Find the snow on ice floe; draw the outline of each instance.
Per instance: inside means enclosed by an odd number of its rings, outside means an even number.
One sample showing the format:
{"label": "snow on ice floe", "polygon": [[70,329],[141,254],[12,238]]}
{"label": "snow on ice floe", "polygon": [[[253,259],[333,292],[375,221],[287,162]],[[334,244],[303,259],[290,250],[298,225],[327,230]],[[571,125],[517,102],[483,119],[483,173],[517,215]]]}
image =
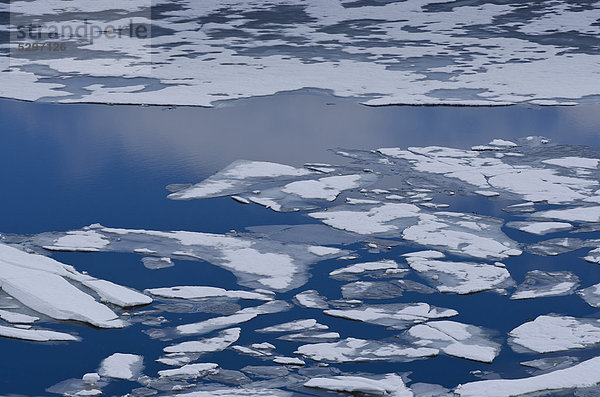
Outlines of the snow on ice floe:
{"label": "snow on ice floe", "polygon": [[431,259],[425,255],[417,253],[404,254],[410,267],[428,280],[430,284],[443,293],[469,294],[489,290],[501,290],[515,284],[506,268],[500,264],[493,265],[482,263],[462,262],[446,261]]}
{"label": "snow on ice floe", "polygon": [[383,396],[398,397],[412,397],[413,393],[405,384],[401,376],[394,374],[386,374],[384,375],[370,378],[359,376],[350,376],[346,375],[330,377],[321,377],[313,378],[304,384],[305,387],[320,389],[335,392],[345,392],[345,393]]}
{"label": "snow on ice floe", "polygon": [[225,349],[238,340],[241,333],[241,328],[238,327],[225,330],[218,333],[215,337],[202,339],[201,340],[184,342],[166,347],[162,350],[166,353],[209,353],[221,351]]}
{"label": "snow on ice floe", "polygon": [[583,299],[591,306],[596,308],[600,306],[600,283],[586,288],[581,289],[577,291],[577,295],[579,295]]}
{"label": "snow on ice floe", "polygon": [[[534,11],[530,5],[524,11],[516,4],[477,3],[395,2],[376,4],[371,3],[278,1],[262,4],[251,2],[227,3],[183,1],[174,6],[165,0],[151,4],[162,12],[150,12],[149,4],[97,5],[86,7],[90,2],[75,2],[67,9],[96,25],[117,24],[134,17],[137,23],[152,24],[152,37],[111,39],[101,37],[72,50],[71,57],[50,54],[44,57],[31,57],[18,51],[7,51],[0,56],[0,61],[10,61],[6,82],[0,91],[0,96],[28,100],[58,100],[66,102],[138,103],[210,106],[220,100],[252,97],[313,87],[341,96],[358,98],[371,105],[422,104],[500,105],[524,102],[535,104],[574,104],[588,101],[599,93],[597,87],[589,82],[598,80],[598,56],[589,42],[600,33],[597,26],[598,11],[593,5],[574,7],[567,0]],[[51,24],[59,24],[65,8],[39,1],[11,3],[10,11],[13,21],[38,19]],[[297,18],[285,18],[288,10],[293,10]],[[109,66],[104,61],[107,56],[115,61]],[[564,70],[576,70],[580,73],[565,74]]]}
{"label": "snow on ice floe", "polygon": [[325,309],[329,307],[329,305],[324,297],[323,297],[315,290],[307,290],[294,295],[294,301],[299,305],[306,308]]}
{"label": "snow on ice floe", "polygon": [[176,286],[178,287],[158,288],[146,289],[145,292],[157,296],[164,298],[193,299],[198,299],[216,297],[224,297],[238,299],[269,301],[274,300],[271,294],[249,291],[226,290],[221,288],[205,286]]}
{"label": "snow on ice floe", "polygon": [[[196,323],[183,324],[175,327],[175,336],[197,335],[209,333],[214,330],[222,329],[249,321],[260,315],[280,312],[288,309],[290,305],[284,301],[272,301],[255,307],[249,307],[242,309],[231,315],[227,316],[216,317]],[[156,335],[162,337],[162,332]]]}
{"label": "snow on ice floe", "polygon": [[489,338],[486,331],[476,326],[464,324],[452,321],[431,321],[424,324],[419,324],[412,327],[404,334],[413,341],[415,345],[419,346],[436,348],[449,355],[481,362],[491,363],[498,354],[500,350],[500,345]]}
{"label": "snow on ice floe", "polygon": [[514,349],[518,351],[525,350],[529,350],[541,353],[564,351],[572,349],[579,349],[592,347],[600,343],[600,320],[583,318],[576,318],[568,316],[548,315],[537,316],[535,320],[525,323],[509,332],[510,342]]}
{"label": "snow on ice floe", "polygon": [[[392,260],[387,259],[373,262],[367,262],[357,263],[350,265],[346,267],[337,269],[330,272],[329,275],[334,278],[344,279],[357,275],[364,273],[392,269],[399,269],[398,263]],[[400,269],[402,273],[408,272],[408,269]]]}
{"label": "snow on ice floe", "polygon": [[271,326],[255,330],[255,332],[272,333],[283,332],[306,331],[310,331],[327,330],[328,326],[319,323],[314,319],[302,319],[289,322]]}
{"label": "snow on ice floe", "polygon": [[47,330],[35,329],[26,329],[4,326],[0,326],[0,336],[17,339],[39,342],[62,341],[79,341],[78,337],[66,333]]}
{"label": "snow on ice floe", "polygon": [[478,381],[459,385],[454,391],[457,394],[462,397],[477,397],[481,396],[498,397],[504,397],[525,395],[531,393],[560,390],[565,389],[585,388],[594,386],[600,382],[600,358],[596,357],[565,369],[558,370],[548,373],[527,378],[515,379],[497,379]]}
{"label": "snow on ice floe", "polygon": [[556,232],[568,230],[572,229],[572,225],[570,223],[562,222],[508,222],[506,226],[526,232],[532,234],[539,235],[543,235]]}
{"label": "snow on ice floe", "polygon": [[528,272],[525,276],[525,280],[517,288],[510,298],[514,300],[519,299],[527,299],[543,297],[571,295],[579,285],[579,278],[573,273],[566,271],[547,272],[538,270]]}
{"label": "snow on ice floe", "polygon": [[335,342],[328,342],[300,345],[295,353],[315,361],[342,363],[355,362],[382,361],[408,361],[436,356],[439,354],[439,350],[434,348],[422,347],[416,347],[394,342],[373,341],[354,338],[348,338]]}
{"label": "snow on ice floe", "polygon": [[366,305],[361,307],[345,309],[329,309],[324,311],[325,314],[335,317],[381,325],[397,329],[402,329],[414,324],[425,322],[431,319],[435,319],[451,317],[458,315],[458,312],[452,309],[437,308],[426,303],[395,303],[391,304],[384,304]]}
{"label": "snow on ice floe", "polygon": [[24,314],[0,309],[0,318],[6,322],[13,324],[32,324],[40,318],[38,317],[32,316]]}
{"label": "snow on ice floe", "polygon": [[100,303],[68,281],[77,282],[95,291],[102,300],[118,305],[131,306],[150,303],[151,298],[127,288],[77,272],[74,268],[44,256],[27,253],[16,248],[0,243],[0,286],[3,290],[26,306],[49,317],[60,320],[74,320],[86,322],[102,328],[121,328],[126,325],[110,308]]}
{"label": "snow on ice floe", "polygon": [[436,212],[426,211],[412,204],[398,203],[387,203],[369,208],[357,209],[353,206],[338,206],[322,212],[315,212],[308,215],[332,227],[364,235],[374,235],[384,237],[397,237],[426,246],[444,249],[450,252],[480,258],[499,259],[522,254],[516,243],[504,235],[501,230],[502,222],[496,219],[477,215],[442,211]]}
{"label": "snow on ice floe", "polygon": [[136,379],[141,373],[143,369],[143,357],[135,354],[115,353],[102,361],[98,373],[102,376],[119,379],[132,380]]}
{"label": "snow on ice floe", "polygon": [[[158,257],[179,258],[194,260],[204,260],[233,272],[238,278],[240,284],[253,288],[265,288],[283,291],[300,286],[308,280],[308,266],[325,259],[342,255],[344,251],[336,248],[307,244],[291,244],[247,236],[242,237],[238,236],[182,231],[165,232],[160,231],[107,228],[99,225],[92,225],[87,227],[111,242],[102,248],[102,251],[132,252],[141,246],[156,252]],[[54,245],[65,233],[45,233],[34,236],[33,240],[36,244],[51,249]],[[72,245],[71,249],[78,248]]]}
{"label": "snow on ice floe", "polygon": [[198,363],[196,364],[188,364],[176,369],[171,369],[158,371],[159,377],[164,378],[170,378],[193,379],[211,374],[216,373],[219,367],[218,364],[212,363]]}

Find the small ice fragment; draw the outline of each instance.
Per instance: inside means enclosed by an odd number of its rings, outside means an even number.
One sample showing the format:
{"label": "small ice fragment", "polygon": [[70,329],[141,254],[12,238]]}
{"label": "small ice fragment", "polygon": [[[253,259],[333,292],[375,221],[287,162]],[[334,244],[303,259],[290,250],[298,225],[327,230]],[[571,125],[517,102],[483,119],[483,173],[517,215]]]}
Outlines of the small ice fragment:
{"label": "small ice fragment", "polygon": [[325,298],[320,295],[316,290],[306,290],[294,296],[295,302],[299,305],[307,308],[324,309],[328,308],[329,306]]}
{"label": "small ice fragment", "polygon": [[231,196],[231,198],[235,201],[242,204],[250,204],[250,200],[247,199],[243,197],[235,195]]}
{"label": "small ice fragment", "polygon": [[204,376],[209,374],[216,373],[218,368],[218,364],[212,363],[200,363],[196,364],[187,364],[180,368],[159,371],[158,373],[159,377],[164,378],[174,378],[189,379],[193,379]]}
{"label": "small ice fragment", "polygon": [[147,269],[156,270],[170,267],[174,266],[173,262],[172,262],[171,258],[167,257],[142,257],[142,262]]}
{"label": "small ice fragment", "polygon": [[487,190],[476,190],[475,193],[486,197],[496,197],[500,195],[498,192]]}
{"label": "small ice fragment", "polygon": [[[358,274],[370,271],[384,270],[391,269],[398,269],[399,265],[395,261],[391,260],[382,260],[375,262],[368,262],[358,263],[342,268],[331,271],[329,274],[331,277],[338,276],[349,274]],[[409,269],[402,269],[403,271],[407,272]]]}
{"label": "small ice fragment", "polygon": [[278,332],[283,332],[317,330],[324,330],[328,329],[328,326],[319,323],[314,319],[307,319],[303,320],[296,320],[289,322],[267,327],[260,329],[255,330],[255,332],[273,333]]}
{"label": "small ice fragment", "polygon": [[304,361],[300,359],[295,357],[290,357],[278,356],[273,359],[273,362],[279,364],[283,365],[298,366],[304,366],[305,362]]}
{"label": "small ice fragment", "polygon": [[93,373],[87,373],[83,375],[82,379],[85,384],[90,385],[95,385],[100,379],[100,377],[97,372],[96,374],[95,372]]}
{"label": "small ice fragment", "polygon": [[156,254],[156,251],[146,248],[137,248],[132,251],[135,253],[144,254],[149,255]]}
{"label": "small ice fragment", "polygon": [[241,332],[241,328],[233,328],[222,331],[214,337],[202,339],[197,341],[189,341],[166,347],[162,350],[166,353],[210,353],[222,351],[238,340]]}

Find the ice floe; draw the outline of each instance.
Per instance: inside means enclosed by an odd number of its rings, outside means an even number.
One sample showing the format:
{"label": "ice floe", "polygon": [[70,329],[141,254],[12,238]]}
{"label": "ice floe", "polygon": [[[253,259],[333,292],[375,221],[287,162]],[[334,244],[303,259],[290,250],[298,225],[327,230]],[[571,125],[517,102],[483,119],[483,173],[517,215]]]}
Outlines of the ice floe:
{"label": "ice floe", "polygon": [[[106,228],[100,225],[93,225],[86,228],[102,236],[109,241],[101,250],[111,252],[131,252],[141,245],[156,252],[158,256],[168,258],[174,257],[195,260],[204,260],[231,271],[238,277],[240,284],[251,287],[281,290],[287,290],[304,284],[308,278],[308,266],[319,261],[340,255],[342,250],[310,244],[288,244],[276,241],[265,241],[259,238],[181,231],[167,232],[159,231]],[[51,250],[64,233],[47,233],[34,236],[34,242]],[[76,251],[77,246],[71,245],[71,249]],[[82,248],[86,248],[85,243]]]}
{"label": "ice floe", "polygon": [[586,288],[581,289],[577,291],[577,295],[578,295],[587,302],[590,306],[595,307],[600,307],[600,283]]}
{"label": "ice floe", "polygon": [[502,289],[508,287],[513,286],[514,282],[505,267],[501,266],[482,263],[444,261],[426,258],[409,254],[406,259],[410,267],[422,275],[440,292],[447,293],[467,294],[490,290]]}
{"label": "ice floe", "polygon": [[327,378],[323,377],[313,378],[303,385],[307,387],[337,392],[342,392],[355,394],[358,393],[366,395],[388,396],[393,397],[412,397],[413,393],[405,384],[403,380],[399,375],[393,374],[387,374],[382,376],[370,378],[359,376],[336,376]]}
{"label": "ice floe", "polygon": [[518,396],[533,393],[565,389],[584,388],[593,386],[600,382],[600,358],[596,357],[585,361],[568,368],[554,371],[549,373],[527,378],[515,379],[496,379],[473,382],[460,385],[453,391],[461,397],[477,397],[481,396],[498,397]]}
{"label": "ice floe", "polygon": [[328,308],[329,306],[325,298],[320,295],[316,290],[306,290],[294,296],[294,299],[299,305],[307,308],[324,309]]}
{"label": "ice floe", "polygon": [[17,339],[40,342],[59,341],[79,341],[78,337],[66,333],[47,330],[35,329],[25,329],[14,327],[0,326],[0,336]]}
{"label": "ice floe", "polygon": [[380,361],[408,361],[435,356],[439,354],[439,350],[434,348],[422,347],[415,347],[398,343],[375,341],[353,338],[349,338],[334,342],[329,342],[300,345],[295,353],[316,361],[334,362],[338,363],[357,362]]}
{"label": "ice floe", "polygon": [[458,312],[452,309],[437,308],[426,303],[393,303],[391,304],[385,304],[365,305],[361,307],[344,309],[332,309],[324,310],[324,313],[331,316],[386,326],[396,329],[402,329],[414,324],[421,323],[433,319],[452,317],[458,315]]}
{"label": "ice floe", "polygon": [[148,289],[144,291],[153,295],[165,298],[193,299],[197,299],[213,297],[224,297],[238,299],[269,301],[273,300],[272,295],[249,291],[244,291],[226,290],[221,288],[204,286],[176,286],[178,287],[158,288]]}
{"label": "ice floe", "polygon": [[406,331],[407,337],[411,338],[417,346],[430,347],[439,349],[445,353],[452,356],[483,362],[491,363],[498,354],[500,350],[500,345],[489,338],[487,332],[476,326],[464,324],[452,321],[431,321],[424,324],[419,324],[412,327]]}
{"label": "ice floe", "polygon": [[166,347],[162,350],[166,353],[209,353],[221,351],[225,349],[238,340],[241,333],[241,328],[234,328],[222,331],[214,337],[210,338],[206,338],[201,340],[184,342]]}
{"label": "ice floe", "polygon": [[98,373],[102,376],[119,379],[132,380],[138,377],[143,369],[143,357],[138,355],[132,354],[116,353],[102,360]]}
{"label": "ice floe", "polygon": [[571,224],[564,222],[508,222],[505,226],[513,228],[529,233],[539,235],[543,235],[556,232],[568,230],[572,228]]}
{"label": "ice floe", "polygon": [[319,323],[314,319],[301,319],[289,322],[271,326],[255,330],[255,332],[273,333],[280,332],[308,331],[313,331],[324,330],[328,329],[328,326]]}
{"label": "ice floe", "polygon": [[199,363],[195,364],[188,364],[176,369],[171,369],[158,371],[158,375],[162,378],[174,378],[193,379],[211,374],[216,372],[218,368],[218,364],[212,363]]}
{"label": "ice floe", "polygon": [[523,348],[540,353],[544,353],[562,351],[592,347],[600,343],[600,320],[592,319],[576,318],[569,316],[547,315],[537,316],[535,320],[525,323],[514,329],[509,334],[511,343],[514,349],[518,350]]}
{"label": "ice floe", "polygon": [[[76,320],[86,322],[102,328],[121,328],[125,325],[112,310],[70,283],[67,279],[78,281],[100,293],[107,300],[125,302],[134,295],[136,300],[143,295],[117,285],[90,277],[77,272],[71,267],[44,256],[27,253],[16,248],[0,243],[0,287],[7,293],[25,305],[38,312],[58,320]],[[144,296],[143,300],[147,302],[148,297]]]}
{"label": "ice floe", "polygon": [[525,280],[517,288],[509,299],[527,299],[543,297],[558,296],[568,295],[572,294],[579,285],[579,278],[574,274],[567,271],[548,272],[537,270],[528,272],[525,276]]}

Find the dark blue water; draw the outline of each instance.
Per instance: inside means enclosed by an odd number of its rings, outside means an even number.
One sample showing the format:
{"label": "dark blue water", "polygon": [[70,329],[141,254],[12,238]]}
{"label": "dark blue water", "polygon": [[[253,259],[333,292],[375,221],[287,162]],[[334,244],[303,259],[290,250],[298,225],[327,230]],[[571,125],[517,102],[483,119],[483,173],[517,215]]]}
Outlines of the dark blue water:
{"label": "dark blue water", "polygon": [[[86,105],[58,105],[0,100],[0,176],[3,188],[0,197],[0,233],[28,234],[75,229],[98,222],[106,226],[163,230],[184,230],[221,233],[254,225],[314,223],[301,213],[279,214],[256,205],[240,205],[228,198],[186,201],[166,200],[167,184],[198,182],[237,159],[274,161],[298,166],[306,162],[341,162],[327,149],[339,147],[360,149],[436,145],[465,148],[497,138],[512,139],[529,135],[544,135],[558,143],[581,144],[600,149],[600,106],[471,108],[463,107],[367,107],[348,101],[317,94],[298,93],[239,101],[213,109]],[[0,367],[0,392],[43,396],[46,388],[68,378],[80,378],[84,373],[96,371],[100,361],[114,352],[144,354],[147,374],[152,375],[165,367],[153,362],[166,344],[140,332],[149,327],[137,324],[122,330],[97,330],[77,324],[52,324],[48,328],[78,333],[84,340],[77,343],[39,344],[0,338],[0,350],[5,354]],[[385,303],[422,301],[460,311],[455,320],[495,329],[501,343],[509,330],[541,314],[553,312],[585,317],[596,312],[577,296],[514,301],[490,292],[467,296],[409,293]],[[238,288],[233,274],[207,263],[175,260],[176,266],[159,270],[145,269],[138,255],[107,253],[56,253],[53,257],[98,277],[139,289],[187,284]],[[453,387],[462,382],[477,379],[468,373],[473,369],[491,370],[492,366],[442,355],[433,359],[404,363],[339,364],[342,371],[387,372],[412,372],[411,379]],[[343,337],[382,339],[400,333],[383,327],[328,317],[319,310],[295,307],[287,312],[261,316],[242,326],[245,331],[300,318],[315,318]],[[527,254],[504,261],[516,282],[521,283],[526,272],[536,268],[569,270],[577,274],[586,286],[600,281],[600,270],[581,260],[581,251],[550,258]],[[327,274],[341,263],[332,259],[315,265],[310,281],[301,288],[280,295],[289,302],[295,293],[314,288],[330,299],[339,299],[341,282],[330,279]],[[451,210],[465,210],[508,218],[512,216],[500,211],[505,202],[456,196]],[[492,369],[507,377],[527,374],[518,363],[535,356],[515,353],[505,344]],[[269,364],[231,351],[202,356],[201,361],[216,362],[226,369],[239,369],[246,365]],[[239,345],[268,340],[276,345],[278,354],[291,356],[299,343],[270,340],[270,336],[243,331]],[[214,315],[166,313],[171,326],[184,322],[199,321]],[[139,384],[117,380],[104,389],[106,395],[126,393]],[[348,248],[356,249],[364,260],[382,258],[357,244]],[[505,229],[508,236],[522,242],[536,241],[521,232]],[[410,249],[400,245],[385,255],[392,258]],[[574,353],[586,357],[599,353],[597,348]]]}

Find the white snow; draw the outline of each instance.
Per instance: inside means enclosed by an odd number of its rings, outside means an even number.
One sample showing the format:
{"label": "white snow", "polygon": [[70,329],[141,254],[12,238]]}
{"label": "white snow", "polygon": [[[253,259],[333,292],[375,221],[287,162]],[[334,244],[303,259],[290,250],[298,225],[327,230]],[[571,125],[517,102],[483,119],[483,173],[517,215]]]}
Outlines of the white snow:
{"label": "white snow", "polygon": [[39,317],[31,316],[23,314],[0,309],[0,319],[1,319],[9,323],[16,324],[32,324],[39,319]]}
{"label": "white snow", "polygon": [[274,363],[283,365],[300,366],[304,366],[305,362],[304,361],[300,359],[295,357],[290,357],[278,356],[273,359]]}

